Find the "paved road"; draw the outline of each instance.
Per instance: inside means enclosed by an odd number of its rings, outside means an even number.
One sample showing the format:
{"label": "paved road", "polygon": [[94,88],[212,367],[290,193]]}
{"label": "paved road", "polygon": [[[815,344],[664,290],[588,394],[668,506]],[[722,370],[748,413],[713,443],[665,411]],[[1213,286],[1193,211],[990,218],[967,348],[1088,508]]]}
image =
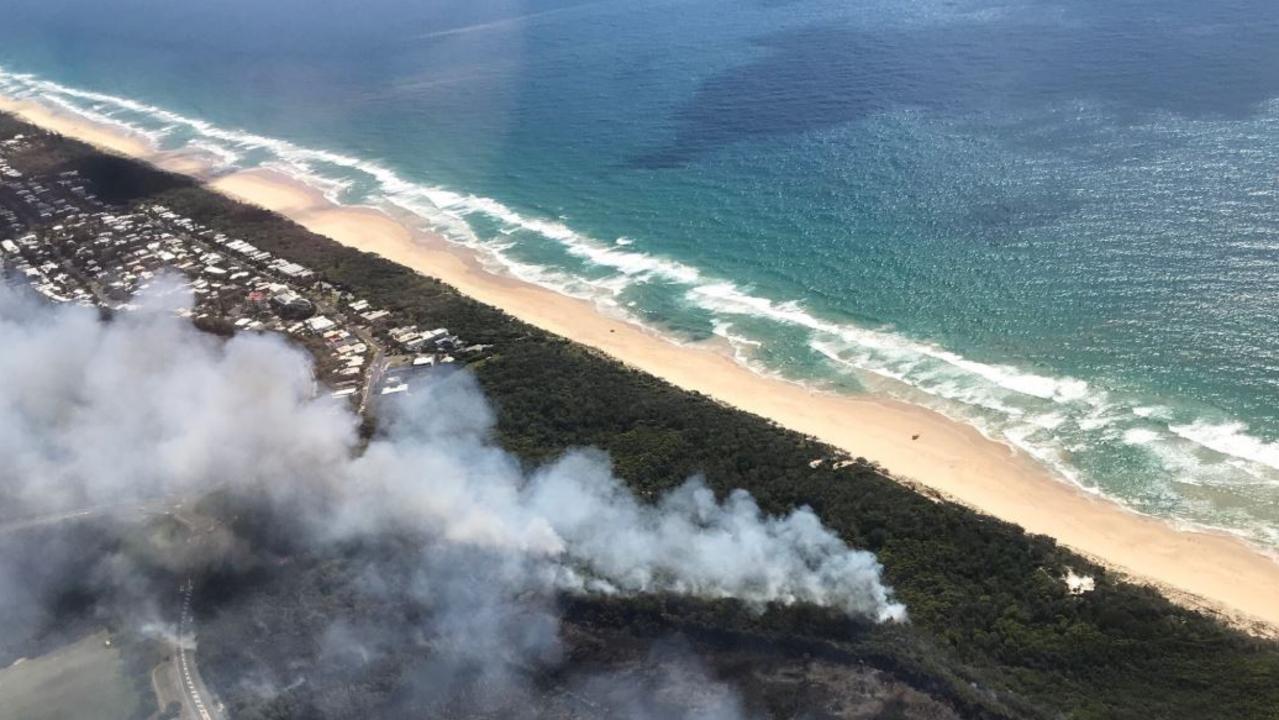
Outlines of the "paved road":
{"label": "paved road", "polygon": [[379,347],[375,352],[366,375],[366,380],[361,395],[358,411],[361,416],[366,412],[371,395],[380,382],[387,368],[388,361],[383,351]]}
{"label": "paved road", "polygon": [[359,340],[374,351],[365,375],[365,382],[361,392],[357,411],[361,416],[365,414],[373,391],[380,383],[381,379],[387,368],[388,361],[385,349],[370,330],[354,322],[350,322],[349,314],[341,311],[330,303],[310,297],[315,306],[316,313],[335,318],[341,318],[343,327],[348,327]]}
{"label": "paved road", "polygon": [[[178,680],[183,701],[182,717],[186,720],[226,720],[224,709],[213,697],[199,674],[195,654],[195,624],[191,609],[192,583],[189,579],[182,587],[182,606],[174,649],[177,653]],[[0,523],[0,536],[32,528],[88,518],[131,513],[139,515],[167,512],[194,532],[199,532],[197,524],[183,515],[176,506],[171,506],[172,498],[145,503],[114,503],[22,518]]]}
{"label": "paved road", "polygon": [[183,600],[178,629],[178,664],[179,678],[183,691],[185,716],[199,720],[225,720],[225,715],[221,706],[212,696],[199,674],[195,656],[195,627],[191,607],[192,583],[189,579],[184,585],[182,590]]}
{"label": "paved road", "polygon": [[0,535],[46,525],[50,525],[68,521],[115,514],[135,513],[142,515],[164,511],[169,499],[142,503],[131,502],[107,504],[70,510],[38,516],[32,516],[0,522]]}

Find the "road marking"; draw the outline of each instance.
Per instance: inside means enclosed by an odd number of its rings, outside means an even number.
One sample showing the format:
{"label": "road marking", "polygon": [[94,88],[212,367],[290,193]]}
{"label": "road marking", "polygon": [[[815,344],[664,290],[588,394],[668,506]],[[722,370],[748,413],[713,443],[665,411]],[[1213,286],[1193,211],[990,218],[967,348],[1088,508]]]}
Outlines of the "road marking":
{"label": "road marking", "polygon": [[[183,673],[189,701],[197,712],[201,720],[213,720],[212,716],[205,706],[198,689],[191,674],[190,666],[192,659],[187,655],[194,652],[183,647],[187,640],[186,626],[190,623],[191,617],[190,608],[193,583],[189,579],[183,587],[183,608],[179,618],[178,637],[179,664]],[[190,637],[194,641],[194,632]]]}

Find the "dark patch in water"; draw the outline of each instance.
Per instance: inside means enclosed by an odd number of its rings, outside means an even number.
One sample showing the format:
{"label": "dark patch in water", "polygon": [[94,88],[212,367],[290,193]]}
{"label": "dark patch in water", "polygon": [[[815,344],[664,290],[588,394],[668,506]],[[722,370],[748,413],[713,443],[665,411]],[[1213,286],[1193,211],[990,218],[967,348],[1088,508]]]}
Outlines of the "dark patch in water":
{"label": "dark patch in water", "polygon": [[646,168],[677,167],[704,153],[750,137],[801,133],[840,125],[888,109],[907,107],[958,112],[1045,107],[1079,100],[1102,102],[1134,120],[1161,111],[1192,118],[1245,118],[1256,112],[1260,103],[1279,95],[1279,16],[1270,0],[1242,0],[1226,5],[1181,0],[1174,5],[1134,2],[1098,3],[1082,0],[1055,17],[1027,9],[992,21],[955,23],[888,32],[826,27],[784,32],[759,39],[765,57],[708,79],[673,119],[677,131],[672,144],[634,159],[632,165]]}

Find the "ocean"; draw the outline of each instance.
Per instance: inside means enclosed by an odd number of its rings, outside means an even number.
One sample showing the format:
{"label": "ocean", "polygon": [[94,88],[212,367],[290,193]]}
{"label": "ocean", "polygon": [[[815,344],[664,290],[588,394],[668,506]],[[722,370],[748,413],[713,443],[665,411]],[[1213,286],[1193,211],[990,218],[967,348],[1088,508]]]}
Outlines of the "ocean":
{"label": "ocean", "polygon": [[199,149],[226,169],[270,166],[315,184],[334,200],[408,211],[506,273],[598,304],[685,342],[719,342],[755,370],[843,392],[892,396],[934,408],[1031,453],[1066,480],[1134,509],[1189,525],[1219,527],[1279,549],[1279,10],[1272,0],[891,0],[515,0],[431,2],[408,0],[178,3],[155,0],[6,0],[0,31],[0,90],[144,133],[165,149]]}

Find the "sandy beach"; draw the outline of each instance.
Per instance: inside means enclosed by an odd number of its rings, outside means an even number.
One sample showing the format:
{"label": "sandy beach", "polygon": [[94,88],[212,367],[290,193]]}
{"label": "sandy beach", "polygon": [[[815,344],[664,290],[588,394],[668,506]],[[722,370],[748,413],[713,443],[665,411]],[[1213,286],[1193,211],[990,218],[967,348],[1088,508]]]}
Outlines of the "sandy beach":
{"label": "sandy beach", "polygon": [[[375,253],[450,284],[470,296],[532,324],[604,352],[629,365],[832,444],[852,454],[877,461],[902,478],[1035,533],[1052,536],[1064,544],[1138,580],[1155,585],[1177,601],[1213,611],[1257,632],[1279,633],[1279,561],[1229,534],[1181,530],[1162,520],[1133,513],[1108,500],[1091,495],[1058,478],[1023,453],[930,410],[891,400],[829,394],[755,373],[712,346],[680,345],[623,319],[605,316],[589,303],[486,271],[478,259],[442,238],[418,231],[375,209],[334,206],[314,190],[286,176],[259,169],[210,179],[212,187],[228,195],[281,213],[316,232],[352,247]],[[35,125],[180,172],[205,177],[205,166],[190,157],[156,152],[144,139],[53,112],[33,104],[0,98],[0,110],[14,112]]]}

